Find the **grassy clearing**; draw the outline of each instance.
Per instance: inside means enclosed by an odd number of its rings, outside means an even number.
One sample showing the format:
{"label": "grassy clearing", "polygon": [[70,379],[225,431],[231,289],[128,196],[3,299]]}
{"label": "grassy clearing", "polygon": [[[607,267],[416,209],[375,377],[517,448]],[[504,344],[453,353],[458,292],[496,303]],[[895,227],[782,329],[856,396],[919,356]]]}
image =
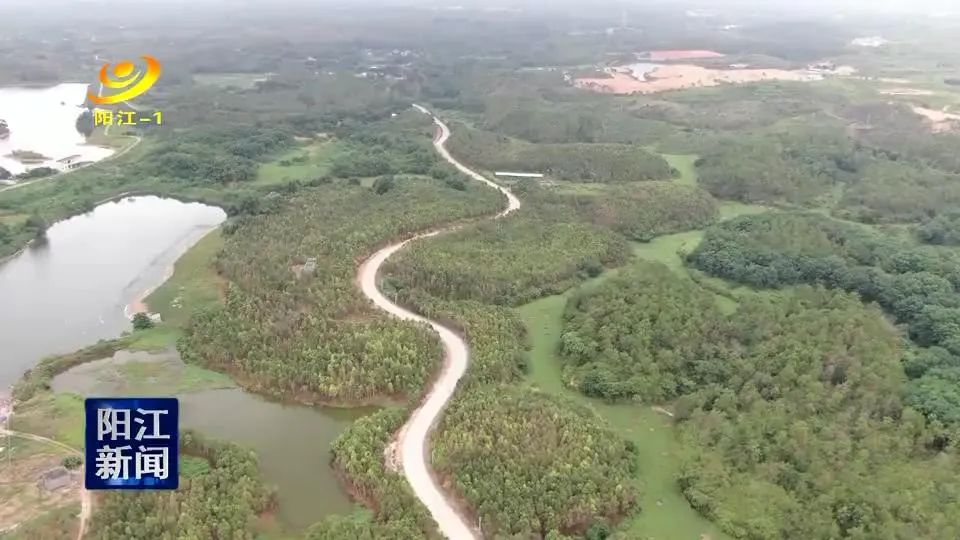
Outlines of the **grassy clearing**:
{"label": "grassy clearing", "polygon": [[698,155],[688,154],[660,154],[667,161],[670,166],[679,171],[680,175],[675,181],[681,184],[694,186],[698,184],[698,177],[696,171],[695,163],[698,158]]}
{"label": "grassy clearing", "polygon": [[[565,395],[591,406],[612,425],[617,432],[637,444],[640,473],[636,483],[642,494],[640,501],[641,511],[623,522],[618,528],[618,538],[698,540],[706,535],[713,540],[729,538],[689,506],[676,484],[675,477],[679,463],[680,448],[675,438],[670,419],[655,412],[646,406],[629,404],[613,405],[585,397],[563,386],[559,360],[555,356],[562,329],[562,313],[569,293],[545,298],[519,308],[520,315],[528,328],[531,348],[529,382],[547,392]],[[602,277],[584,285],[588,287],[603,281]]]}
{"label": "grassy clearing", "polygon": [[743,215],[750,215],[763,213],[771,210],[771,208],[765,206],[754,204],[743,203],[735,201],[722,201],[719,210],[721,220],[729,219]]}
{"label": "grassy clearing", "polygon": [[64,449],[57,446],[20,437],[12,436],[10,437],[0,437],[0,446],[4,449],[0,456],[0,473],[4,473],[6,470],[5,466],[8,459],[12,461],[28,458],[33,456],[48,455],[66,456],[69,453]]}
{"label": "grassy clearing", "polygon": [[108,129],[113,126],[100,126],[95,128],[91,135],[87,137],[86,142],[93,145],[103,146],[119,150],[133,144],[137,139],[133,136],[121,134],[122,127],[112,130]]}
{"label": "grassy clearing", "polygon": [[329,171],[332,160],[343,148],[342,144],[336,141],[323,140],[314,141],[288,151],[272,161],[261,165],[253,185],[276,185],[298,180],[310,179],[326,175]]}
{"label": "grassy clearing", "polygon": [[90,375],[103,385],[103,393],[114,395],[178,395],[202,390],[232,388],[237,386],[229,376],[204,369],[198,366],[184,364],[175,354],[161,360],[131,361],[120,363],[105,364]]}
{"label": "grassy clearing", "polygon": [[223,247],[223,237],[220,229],[215,229],[205,236],[193,246],[175,263],[173,275],[145,299],[151,310],[160,314],[165,324],[179,328],[184,326],[193,312],[203,307],[215,305],[221,301],[221,289],[224,281],[217,273],[214,267],[214,259]]}
{"label": "grassy clearing", "polygon": [[34,518],[22,523],[17,529],[2,537],[6,540],[71,540],[77,536],[79,524],[77,516],[80,512],[80,504],[67,504],[67,505],[47,511]]}
{"label": "grassy clearing", "polygon": [[661,262],[673,271],[684,276],[688,275],[683,260],[683,255],[692,251],[698,246],[704,235],[703,230],[696,230],[671,235],[661,236],[648,243],[638,243],[634,244],[633,252],[636,257],[652,261]]}
{"label": "grassy clearing", "polygon": [[83,398],[74,394],[53,394],[48,392],[40,394],[26,402],[17,406],[16,412],[10,420],[10,428],[15,431],[35,434],[59,441],[78,449],[83,447],[84,436],[83,431],[84,422],[83,417]]}
{"label": "grassy clearing", "polygon": [[10,212],[5,212],[0,209],[0,224],[11,226],[17,226],[26,221],[29,217],[29,215],[20,213]]}
{"label": "grassy clearing", "polygon": [[166,349],[175,345],[177,341],[182,334],[180,328],[166,325],[161,325],[147,330],[137,331],[129,335],[126,346],[127,349],[135,351],[158,351]]}

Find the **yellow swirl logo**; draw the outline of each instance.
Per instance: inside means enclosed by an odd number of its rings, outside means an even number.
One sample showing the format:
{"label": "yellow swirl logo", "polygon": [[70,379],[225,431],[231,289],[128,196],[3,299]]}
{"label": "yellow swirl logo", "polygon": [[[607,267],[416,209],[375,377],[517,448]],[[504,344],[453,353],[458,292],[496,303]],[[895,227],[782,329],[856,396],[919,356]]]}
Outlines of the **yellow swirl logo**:
{"label": "yellow swirl logo", "polygon": [[[124,102],[135,98],[143,94],[155,84],[161,73],[161,64],[154,58],[146,55],[141,57],[146,65],[146,70],[137,69],[134,63],[130,61],[121,61],[110,70],[110,64],[104,64],[99,73],[99,79],[102,85],[99,94],[95,94],[91,91],[87,94],[91,102],[100,105],[109,105]],[[104,88],[122,89],[118,92],[107,96],[102,95]]]}

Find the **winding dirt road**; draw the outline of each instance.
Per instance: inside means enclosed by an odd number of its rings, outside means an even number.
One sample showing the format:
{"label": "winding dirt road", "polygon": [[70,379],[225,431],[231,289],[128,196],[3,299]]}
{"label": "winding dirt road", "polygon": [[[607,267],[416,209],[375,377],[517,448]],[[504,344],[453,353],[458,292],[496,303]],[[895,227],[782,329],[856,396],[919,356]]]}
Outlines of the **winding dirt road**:
{"label": "winding dirt road", "polygon": [[[0,436],[4,436],[8,435],[26,439],[45,444],[56,446],[78,456],[83,457],[82,452],[64,443],[41,436],[29,433],[13,431],[0,428]],[[79,521],[77,540],[82,540],[85,534],[88,522],[92,512],[92,498],[90,493],[82,485],[79,490],[81,502],[81,511],[78,517]],[[80,470],[81,478],[83,473],[83,469]]]}
{"label": "winding dirt road", "polygon": [[[458,227],[452,226],[417,235],[404,241],[388,246],[375,253],[360,266],[358,279],[362,292],[379,308],[401,319],[429,324],[440,337],[445,351],[445,359],[441,373],[422,402],[399,432],[397,444],[405,477],[416,495],[428,509],[443,535],[452,540],[477,539],[476,532],[457,511],[455,507],[437,485],[432,475],[427,461],[429,453],[429,434],[455,391],[458,383],[465,373],[469,362],[469,351],[466,343],[451,329],[396,305],[383,295],[377,287],[377,275],[384,262],[410,243],[451,231]],[[447,126],[423,106],[413,105],[419,111],[432,117],[439,130],[439,135],[434,142],[435,149],[447,161],[463,173],[501,192],[507,200],[506,209],[490,219],[499,219],[519,209],[521,203],[510,191],[463,165],[450,155],[444,145],[452,133]]]}

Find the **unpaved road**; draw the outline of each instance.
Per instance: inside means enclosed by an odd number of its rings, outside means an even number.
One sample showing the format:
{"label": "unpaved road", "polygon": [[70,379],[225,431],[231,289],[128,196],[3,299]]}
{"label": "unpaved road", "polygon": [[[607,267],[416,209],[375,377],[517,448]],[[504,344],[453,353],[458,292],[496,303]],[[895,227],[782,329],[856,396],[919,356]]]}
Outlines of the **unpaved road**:
{"label": "unpaved road", "polygon": [[[445,351],[445,359],[441,373],[419,406],[399,432],[397,444],[404,474],[416,495],[428,509],[443,535],[452,540],[475,539],[477,535],[474,529],[457,511],[452,503],[440,489],[431,474],[427,460],[429,453],[428,438],[442,411],[451,398],[469,363],[469,350],[466,343],[452,330],[434,321],[422,317],[391,302],[377,289],[377,275],[383,263],[409,243],[438,235],[456,229],[452,226],[417,235],[404,241],[386,247],[375,253],[360,266],[358,279],[362,292],[381,309],[399,318],[429,324],[440,337]],[[507,200],[506,208],[490,219],[498,219],[520,209],[520,201],[508,190],[466,167],[451,156],[444,145],[452,133],[445,124],[434,116],[434,121],[440,131],[439,136],[434,142],[435,148],[440,155],[464,174],[501,192]],[[420,112],[433,116],[428,110],[418,105],[414,105]]]}
{"label": "unpaved road", "polygon": [[[71,453],[82,457],[82,452],[68,445],[61,442],[34,434],[7,430],[0,428],[0,436],[4,436],[9,435],[59,447]],[[79,491],[81,499],[81,511],[79,517],[80,522],[78,531],[77,540],[81,540],[85,534],[86,529],[92,510],[91,493],[81,486]]]}

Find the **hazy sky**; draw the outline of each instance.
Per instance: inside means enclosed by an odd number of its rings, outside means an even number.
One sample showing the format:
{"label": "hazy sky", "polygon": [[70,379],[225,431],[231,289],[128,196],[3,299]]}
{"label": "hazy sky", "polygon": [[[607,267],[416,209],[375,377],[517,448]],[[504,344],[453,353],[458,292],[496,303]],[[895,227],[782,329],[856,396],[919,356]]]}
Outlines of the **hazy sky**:
{"label": "hazy sky", "polygon": [[759,9],[767,13],[781,11],[788,16],[800,12],[845,13],[860,12],[877,14],[895,12],[933,13],[938,12],[960,12],[960,0],[0,0],[0,9],[23,9],[38,14],[40,10],[55,8],[72,11],[77,9],[96,10],[110,7],[129,10],[148,6],[210,8],[238,11],[247,6],[261,5],[267,7],[277,8],[285,5],[304,5],[316,8],[325,5],[352,6],[356,7],[384,5],[455,6],[471,6],[484,7],[499,6],[532,8],[543,7],[557,8],[574,5],[595,7],[599,5],[618,5],[644,7],[656,5],[673,6],[679,8],[694,8],[709,9],[720,12],[727,10]]}
{"label": "hazy sky", "polygon": [[[275,5],[287,2],[317,5],[329,4],[350,5],[362,4],[451,5],[488,5],[492,4],[518,6],[548,6],[557,4],[558,0],[452,0],[448,1],[432,0],[264,0],[2,0],[2,4],[11,5],[33,6],[98,5],[104,4],[132,6],[154,4],[167,5],[174,4],[235,6],[239,4],[264,4]],[[709,7],[716,9],[722,9],[724,5],[751,6],[767,8],[779,5],[788,10],[800,6],[806,7],[813,6],[825,9],[845,9],[854,8],[868,10],[956,9],[960,10],[957,0],[651,0],[616,0],[604,3],[645,6],[656,4]],[[596,0],[565,0],[565,4],[595,4]]]}

